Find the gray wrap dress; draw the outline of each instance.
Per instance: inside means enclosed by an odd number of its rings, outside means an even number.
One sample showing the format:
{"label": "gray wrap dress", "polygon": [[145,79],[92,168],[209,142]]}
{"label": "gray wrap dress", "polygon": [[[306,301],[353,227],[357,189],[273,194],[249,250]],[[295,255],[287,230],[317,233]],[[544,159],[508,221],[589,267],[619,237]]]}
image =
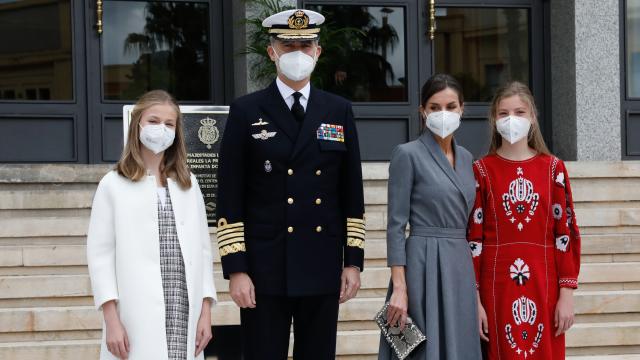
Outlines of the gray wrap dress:
{"label": "gray wrap dress", "polygon": [[[471,252],[466,239],[466,228],[475,197],[475,182],[472,169],[472,156],[467,150],[453,143],[455,156],[455,170],[451,165],[431,133],[427,131],[417,140],[397,146],[393,153],[389,170],[387,244],[388,266],[405,266],[408,300],[408,314],[427,337],[426,341],[414,350],[407,359],[481,360],[481,353],[477,314],[477,298]],[[379,359],[398,359],[385,339],[380,338]],[[408,239],[405,235],[407,222],[411,227]],[[390,283],[387,300],[391,297],[392,287]]]}

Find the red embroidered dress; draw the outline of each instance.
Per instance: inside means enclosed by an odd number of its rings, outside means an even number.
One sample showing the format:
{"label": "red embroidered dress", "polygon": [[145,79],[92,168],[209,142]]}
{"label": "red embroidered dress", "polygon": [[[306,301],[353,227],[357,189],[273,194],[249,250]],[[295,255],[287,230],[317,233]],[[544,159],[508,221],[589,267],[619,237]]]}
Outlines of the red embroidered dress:
{"label": "red embroidered dress", "polygon": [[540,155],[524,161],[510,161],[495,155],[490,155],[474,163],[474,172],[476,179],[476,199],[469,223],[468,238],[472,253],[481,300],[487,314],[489,328],[488,359],[565,359],[565,344],[564,335],[555,338],[554,315],[560,287],[576,288],[580,262],[580,237],[574,215],[572,196],[568,175],[562,161],[552,156]]}

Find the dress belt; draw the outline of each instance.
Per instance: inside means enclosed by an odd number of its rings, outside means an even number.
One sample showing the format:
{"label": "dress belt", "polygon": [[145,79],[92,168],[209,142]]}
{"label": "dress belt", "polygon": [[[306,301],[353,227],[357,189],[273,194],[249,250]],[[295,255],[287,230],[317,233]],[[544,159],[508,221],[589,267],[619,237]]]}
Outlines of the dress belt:
{"label": "dress belt", "polygon": [[432,227],[420,226],[410,226],[410,235],[413,236],[429,237],[446,238],[466,239],[467,229],[449,228]]}

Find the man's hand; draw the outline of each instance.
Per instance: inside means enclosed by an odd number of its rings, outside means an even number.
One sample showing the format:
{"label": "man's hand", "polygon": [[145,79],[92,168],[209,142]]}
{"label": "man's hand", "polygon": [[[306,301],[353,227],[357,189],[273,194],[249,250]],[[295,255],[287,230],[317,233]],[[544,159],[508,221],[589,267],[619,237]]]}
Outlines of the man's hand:
{"label": "man's hand", "polygon": [[247,273],[234,273],[230,275],[230,281],[229,286],[230,294],[235,303],[241,308],[256,308],[255,289],[251,279]]}
{"label": "man's hand", "polygon": [[342,272],[341,279],[340,303],[343,303],[347,301],[356,296],[361,284],[360,281],[360,270],[354,267],[345,267]]}

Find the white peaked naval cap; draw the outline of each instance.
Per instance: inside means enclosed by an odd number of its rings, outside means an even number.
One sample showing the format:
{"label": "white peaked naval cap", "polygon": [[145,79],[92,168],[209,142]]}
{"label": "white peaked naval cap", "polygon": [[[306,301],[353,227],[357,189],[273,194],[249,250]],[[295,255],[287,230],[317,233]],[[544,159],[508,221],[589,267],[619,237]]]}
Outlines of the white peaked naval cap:
{"label": "white peaked naval cap", "polygon": [[301,9],[294,9],[280,12],[270,16],[261,23],[263,27],[269,28],[268,32],[279,39],[288,40],[312,40],[317,38],[320,31],[319,25],[325,22],[325,17],[319,13],[314,11]]}

